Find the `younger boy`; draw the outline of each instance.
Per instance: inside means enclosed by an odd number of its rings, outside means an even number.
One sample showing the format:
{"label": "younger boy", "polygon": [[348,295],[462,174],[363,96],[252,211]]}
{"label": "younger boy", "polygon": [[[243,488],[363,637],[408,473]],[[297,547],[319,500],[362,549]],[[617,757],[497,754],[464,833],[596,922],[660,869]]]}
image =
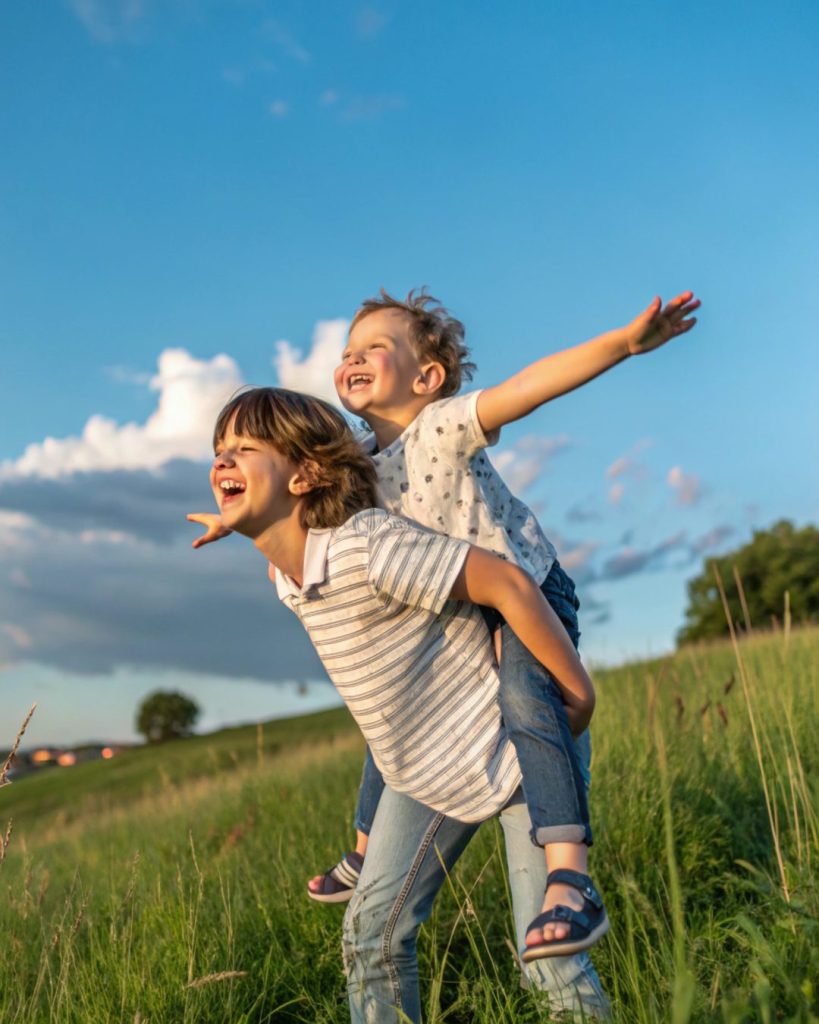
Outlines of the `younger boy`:
{"label": "younger boy", "polygon": [[[377,464],[380,504],[428,527],[475,544],[531,573],[576,645],[579,637],[573,583],[556,562],[555,552],[529,508],[512,496],[482,450],[498,440],[500,428],[556,397],[579,386],[631,355],[650,351],[691,328],[697,321],[689,316],[700,304],[687,291],[663,307],[658,298],[629,325],[538,361],[496,387],[456,397],[462,380],[472,377],[462,324],[425,294],[411,293],[403,303],[382,292],[380,297],[364,302],[353,320],[342,361],[335,374],[336,388],[344,408],[365,420],[373,432],[364,444]],[[560,686],[508,628],[504,628],[500,664],[500,702],[504,725],[517,750],[535,843],[543,847],[549,868],[587,872],[587,848],[592,839],[586,799],[588,735]],[[350,898],[367,848],[367,837],[383,785],[372,759],[366,759],[356,816],[357,848],[326,874],[311,880],[308,891],[315,900],[334,901]],[[583,900],[574,886],[555,881],[545,892],[540,916],[531,923],[523,959],[564,954],[579,949],[573,936],[572,916],[582,912]],[[196,516],[210,527],[195,547],[223,534],[211,517]]]}
{"label": "younger boy", "polygon": [[[211,484],[225,526],[251,538],[270,564],[281,597],[305,625],[328,673],[359,724],[386,783],[372,827],[369,852],[358,889],[345,918],[345,961],[353,1022],[420,1020],[415,942],[419,925],[429,914],[435,894],[481,820],[505,807],[521,779],[514,752],[501,727],[494,659],[481,611],[472,602],[493,608],[506,619],[533,656],[544,661],[559,683],[579,729],[590,719],[594,701],[593,687],[568,637],[532,579],[519,568],[487,552],[374,508],[375,470],[338,413],[321,401],[279,389],[263,388],[242,393],[225,406],[216,424]],[[563,979],[553,986],[561,1006],[605,1015],[607,1004],[586,957],[572,957],[563,964]],[[570,872],[557,875],[582,893],[583,912],[571,926],[578,940],[608,927],[601,899],[588,877]],[[527,874],[519,858],[511,874]]]}

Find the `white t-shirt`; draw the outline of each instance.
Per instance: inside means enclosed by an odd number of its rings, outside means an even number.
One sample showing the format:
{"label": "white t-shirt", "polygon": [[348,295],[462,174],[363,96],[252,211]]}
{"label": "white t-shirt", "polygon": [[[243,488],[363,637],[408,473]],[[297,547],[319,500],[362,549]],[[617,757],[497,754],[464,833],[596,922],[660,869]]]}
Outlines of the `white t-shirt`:
{"label": "white t-shirt", "polygon": [[385,449],[376,452],[374,434],[365,435],[362,444],[371,452],[378,471],[380,503],[390,512],[403,515],[429,528],[472,543],[522,567],[540,584],[546,578],[556,558],[556,553],[528,506],[513,496],[483,450],[498,442],[499,430],[487,436],[480,425],[476,408],[480,391],[435,401],[426,406],[405,431]]}
{"label": "white t-shirt", "polygon": [[468,552],[468,545],[376,508],[359,512],[338,529],[308,532],[302,587],[276,570],[275,576],[279,597],[301,619],[330,677],[357,722],[389,787],[458,820],[473,822],[492,816],[508,802],[521,780],[513,746],[502,729],[498,697],[499,682],[487,628],[477,606],[447,599]]}

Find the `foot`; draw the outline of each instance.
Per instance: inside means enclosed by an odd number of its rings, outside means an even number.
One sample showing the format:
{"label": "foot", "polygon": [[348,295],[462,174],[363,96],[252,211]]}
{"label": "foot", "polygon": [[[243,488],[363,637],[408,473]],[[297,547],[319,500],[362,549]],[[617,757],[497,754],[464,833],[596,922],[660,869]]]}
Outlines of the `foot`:
{"label": "foot", "polygon": [[533,921],[527,933],[522,959],[527,962],[544,957],[573,954],[592,947],[608,930],[609,924],[602,899],[588,875],[567,869],[560,869],[549,873],[543,912]]}
{"label": "foot", "polygon": [[324,874],[315,876],[308,881],[308,896],[318,902],[333,903],[347,902],[352,896],[355,890],[363,863],[364,857],[355,851],[348,853],[332,868]]}
{"label": "foot", "polygon": [[[552,882],[546,889],[541,910],[541,914],[554,909],[558,905],[565,906],[574,911],[582,911],[584,900],[578,889],[567,883]],[[546,942],[565,939],[568,935],[570,930],[568,923],[558,921],[545,924],[542,928],[533,928],[528,931],[526,937],[526,946],[536,946]]]}

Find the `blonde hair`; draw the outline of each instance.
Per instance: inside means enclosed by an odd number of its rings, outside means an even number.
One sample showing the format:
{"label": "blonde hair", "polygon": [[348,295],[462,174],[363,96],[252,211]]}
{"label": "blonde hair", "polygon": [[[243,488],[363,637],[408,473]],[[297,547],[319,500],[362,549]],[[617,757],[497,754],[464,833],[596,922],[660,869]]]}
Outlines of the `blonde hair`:
{"label": "blonde hair", "polygon": [[341,525],[357,512],[376,505],[376,470],[370,457],[364,453],[343,416],[329,404],[317,398],[281,388],[260,387],[246,390],[233,397],[219,413],[214,430],[214,448],[222,441],[229,428],[235,433],[269,444],[296,465],[304,466],[310,477],[312,489],[304,495],[301,520],[304,528],[329,528]]}
{"label": "blonde hair", "polygon": [[385,309],[397,309],[408,315],[410,323],[410,341],[421,362],[432,361],[440,363],[445,369],[445,379],[438,397],[442,398],[457,394],[464,380],[471,380],[476,368],[475,364],[468,359],[469,350],[464,342],[465,330],[463,323],[452,316],[439,300],[426,293],[424,288],[411,290],[405,301],[394,298],[382,288],[378,296],[367,299],[361,304],[352,321],[350,330],[370,314]]}

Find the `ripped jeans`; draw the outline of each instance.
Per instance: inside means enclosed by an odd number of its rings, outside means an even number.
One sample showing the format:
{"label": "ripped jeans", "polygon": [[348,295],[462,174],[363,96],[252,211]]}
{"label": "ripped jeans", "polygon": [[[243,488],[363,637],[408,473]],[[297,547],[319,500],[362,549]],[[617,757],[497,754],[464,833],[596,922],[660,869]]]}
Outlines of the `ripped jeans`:
{"label": "ripped jeans", "polygon": [[[421,1011],[416,944],[419,925],[429,917],[436,893],[479,825],[458,822],[386,787],[379,802],[361,876],[344,918],[343,949],[352,1024],[394,1024],[421,1021]],[[527,926],[540,911],[546,879],[544,852],[529,841],[530,821],[520,790],[499,816],[504,832],[518,948],[523,949]],[[608,1019],[609,1005],[587,953],[574,956],[543,959],[524,966],[524,985],[547,991],[551,1010],[573,1010],[577,1017]]]}

